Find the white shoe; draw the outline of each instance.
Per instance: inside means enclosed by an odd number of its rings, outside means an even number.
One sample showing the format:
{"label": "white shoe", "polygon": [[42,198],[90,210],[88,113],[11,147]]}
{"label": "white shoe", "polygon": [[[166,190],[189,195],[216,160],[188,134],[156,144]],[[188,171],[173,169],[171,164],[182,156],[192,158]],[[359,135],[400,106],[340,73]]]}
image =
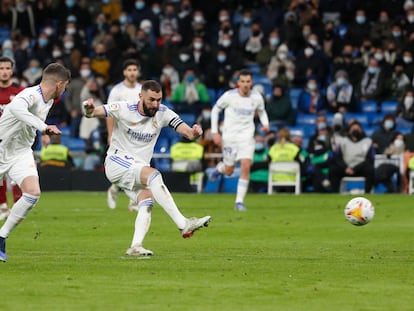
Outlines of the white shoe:
{"label": "white shoe", "polygon": [[110,209],[115,209],[116,207],[116,201],[118,193],[118,191],[113,189],[112,185],[108,190],[107,193],[107,204]]}
{"label": "white shoe", "polygon": [[191,217],[193,218],[186,219],[186,223],[185,227],[181,230],[182,237],[184,238],[188,238],[192,236],[196,230],[197,230],[203,227],[207,227],[211,219],[211,216],[206,216],[202,218]]}
{"label": "white shoe", "polygon": [[10,214],[10,210],[9,210],[7,205],[6,203],[2,203],[1,205],[0,203],[0,221],[5,220]]}
{"label": "white shoe", "polygon": [[126,254],[127,256],[144,257],[149,257],[153,255],[153,252],[142,247],[137,245],[129,248],[126,250]]}
{"label": "white shoe", "polygon": [[139,204],[132,200],[129,201],[128,210],[129,212],[136,211],[138,212],[139,208],[138,205]]}

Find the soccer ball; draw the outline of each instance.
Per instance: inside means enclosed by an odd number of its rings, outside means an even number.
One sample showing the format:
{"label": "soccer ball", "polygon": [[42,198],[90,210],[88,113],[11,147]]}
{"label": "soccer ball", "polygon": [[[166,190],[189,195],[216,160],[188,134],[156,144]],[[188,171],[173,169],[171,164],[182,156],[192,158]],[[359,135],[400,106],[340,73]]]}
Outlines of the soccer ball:
{"label": "soccer ball", "polygon": [[344,213],[347,220],[352,224],[357,226],[361,226],[366,224],[370,222],[374,217],[375,211],[374,207],[370,200],[363,197],[355,197],[348,202],[345,207]]}

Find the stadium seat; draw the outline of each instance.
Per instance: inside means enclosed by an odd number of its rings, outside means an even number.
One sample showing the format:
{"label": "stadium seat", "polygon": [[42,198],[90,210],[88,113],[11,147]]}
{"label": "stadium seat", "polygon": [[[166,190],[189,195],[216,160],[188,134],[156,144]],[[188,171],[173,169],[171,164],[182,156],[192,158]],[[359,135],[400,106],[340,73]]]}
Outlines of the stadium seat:
{"label": "stadium seat", "polygon": [[396,130],[404,135],[411,133],[412,129],[412,127],[397,127]]}
{"label": "stadium seat", "polygon": [[304,124],[310,125],[308,124],[315,125],[316,123],[316,115],[312,114],[298,114],[296,117],[296,124],[299,125],[306,125]]}
{"label": "stadium seat", "polygon": [[292,104],[293,109],[295,109],[296,111],[298,104],[298,99],[300,94],[302,90],[303,89],[297,88],[292,88],[287,92],[289,92],[289,96]]}
{"label": "stadium seat", "polygon": [[376,129],[375,127],[369,126],[363,126],[362,128],[364,132],[367,137],[371,137],[373,133]]}
{"label": "stadium seat", "polygon": [[376,114],[372,116],[371,125],[371,126],[375,126],[373,127],[380,125],[383,120],[383,119],[385,115],[385,114],[380,113],[376,113]]}
{"label": "stadium seat", "polygon": [[195,122],[196,119],[194,114],[190,113],[183,113],[179,114],[180,118],[191,127]]}
{"label": "stadium seat", "polygon": [[253,73],[253,83],[256,84],[270,84],[271,86],[271,81],[266,77],[268,76],[258,73]]}
{"label": "stadium seat", "polygon": [[84,152],[86,148],[85,140],[81,138],[63,137],[62,135],[61,140],[62,145],[64,145],[68,147],[71,152]]}
{"label": "stadium seat", "polygon": [[[290,161],[288,162],[271,162],[269,165],[268,190],[269,195],[275,191],[274,187],[278,186],[287,187],[294,187],[295,194],[297,195],[301,193],[301,181],[300,166],[298,162],[294,161]],[[275,180],[274,176],[279,174],[284,175],[291,175],[293,176],[292,180]]]}
{"label": "stadium seat", "polygon": [[254,74],[260,73],[260,68],[259,64],[255,63],[250,63],[252,64],[248,64],[247,63],[246,68],[249,70]]}
{"label": "stadium seat", "polygon": [[368,120],[368,116],[364,113],[351,113],[349,112],[345,114],[345,120],[347,124],[350,121],[348,120],[354,119],[358,121],[361,125],[369,125],[370,123]]}
{"label": "stadium seat", "polygon": [[297,136],[308,137],[314,133],[306,133],[305,128],[304,126],[299,125],[297,126],[289,126],[290,135],[293,136]]}
{"label": "stadium seat", "polygon": [[235,169],[232,175],[228,176],[226,176],[224,175],[222,179],[222,192],[225,193],[235,193],[237,192],[237,188],[238,182],[240,175],[240,168],[235,168]]}
{"label": "stadium seat", "polygon": [[343,194],[364,194],[365,192],[365,178],[363,177],[344,177],[341,179],[340,188],[340,193]]}
{"label": "stadium seat", "polygon": [[391,100],[389,101],[385,101],[381,103],[381,113],[386,114],[393,114],[393,116],[396,112],[397,107],[398,103],[398,101]]}
{"label": "stadium seat", "polygon": [[377,113],[377,111],[378,107],[376,102],[374,101],[368,101],[364,102],[361,102],[360,104],[361,108],[361,112],[367,115],[369,124],[371,125],[374,123],[372,123],[374,118]]}
{"label": "stadium seat", "polygon": [[213,88],[208,88],[207,90],[212,106],[215,104],[216,98],[216,90]]}
{"label": "stadium seat", "polygon": [[[209,180],[211,179],[206,178],[206,180],[204,186],[203,192],[208,193],[218,193],[220,190],[220,188],[223,176],[221,175],[214,181]],[[205,175],[208,176],[212,173],[210,172],[216,168],[207,168],[205,172]]]}

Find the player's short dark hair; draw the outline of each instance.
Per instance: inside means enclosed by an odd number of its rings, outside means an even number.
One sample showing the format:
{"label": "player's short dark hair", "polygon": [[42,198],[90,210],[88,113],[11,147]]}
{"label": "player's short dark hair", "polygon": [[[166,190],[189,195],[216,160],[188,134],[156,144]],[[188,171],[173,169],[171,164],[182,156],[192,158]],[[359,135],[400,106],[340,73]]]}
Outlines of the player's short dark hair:
{"label": "player's short dark hair", "polygon": [[45,67],[42,74],[42,80],[53,79],[61,81],[70,81],[71,79],[71,73],[69,69],[68,69],[64,66],[58,63],[51,63]]}
{"label": "player's short dark hair", "polygon": [[242,76],[252,76],[252,72],[250,70],[246,69],[241,69],[239,73],[239,77]]}
{"label": "player's short dark hair", "polygon": [[158,93],[162,91],[162,87],[161,86],[157,81],[153,80],[148,80],[144,82],[143,82],[141,90],[143,91],[147,91],[150,90]]}
{"label": "player's short dark hair", "polygon": [[123,62],[122,69],[124,70],[129,66],[133,65],[137,67],[139,69],[140,69],[140,65],[138,61],[135,59],[127,59]]}
{"label": "player's short dark hair", "polygon": [[5,56],[0,56],[0,62],[7,62],[11,63],[12,67],[13,69],[15,64],[15,63],[13,59],[9,57]]}

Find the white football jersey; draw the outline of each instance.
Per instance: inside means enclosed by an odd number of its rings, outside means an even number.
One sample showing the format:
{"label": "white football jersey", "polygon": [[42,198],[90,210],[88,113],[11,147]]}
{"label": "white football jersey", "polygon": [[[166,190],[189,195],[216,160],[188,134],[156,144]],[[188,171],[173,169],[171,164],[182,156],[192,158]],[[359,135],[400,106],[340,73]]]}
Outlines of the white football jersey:
{"label": "white football jersey", "polygon": [[133,157],[136,162],[149,165],[152,157],[155,145],[161,130],[164,127],[169,126],[175,129],[183,122],[177,114],[161,103],[158,111],[154,117],[145,116],[139,113],[138,108],[138,104],[124,101],[103,105],[107,115],[114,118],[114,127],[109,149],[107,154],[122,153]]}
{"label": "white football jersey", "polygon": [[[213,107],[212,114],[215,114],[215,118],[212,119],[218,120],[218,115],[221,110],[224,110],[224,120],[222,134],[223,140],[238,141],[243,141],[244,139],[254,137],[255,129],[254,119],[256,112],[260,118],[262,125],[268,125],[268,119],[264,104],[264,100],[261,94],[255,90],[251,90],[250,96],[241,96],[237,88],[226,91],[217,101],[215,106]],[[217,123],[213,121],[212,127],[213,133],[217,131]]]}
{"label": "white football jersey", "polygon": [[140,83],[136,83],[135,87],[133,88],[127,87],[124,82],[125,81],[121,81],[112,88],[109,94],[107,102],[110,104],[111,103],[121,101],[126,101],[134,103],[137,103],[139,99],[139,94],[141,90],[142,85]]}
{"label": "white football jersey", "polygon": [[52,99],[47,102],[44,101],[40,85],[36,85],[25,89],[15,96],[13,100],[5,107],[4,112],[0,119],[0,147],[1,151],[5,152],[9,155],[2,154],[7,157],[13,154],[19,154],[22,150],[26,150],[33,145],[36,134],[36,129],[43,132],[47,126],[44,122],[53,104],[54,100]]}

